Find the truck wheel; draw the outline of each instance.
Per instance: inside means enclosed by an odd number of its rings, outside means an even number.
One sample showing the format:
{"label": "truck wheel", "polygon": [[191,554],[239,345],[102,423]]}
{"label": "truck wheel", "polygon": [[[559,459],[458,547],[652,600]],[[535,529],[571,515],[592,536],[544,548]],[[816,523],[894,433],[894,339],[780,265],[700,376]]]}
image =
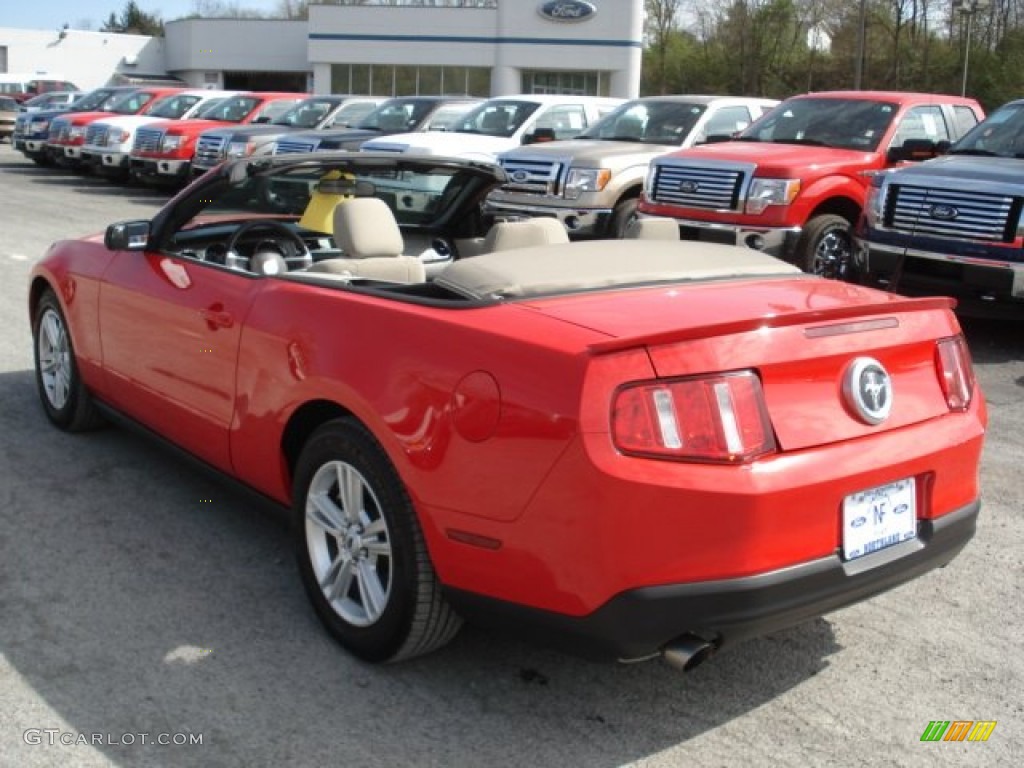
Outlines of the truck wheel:
{"label": "truck wheel", "polygon": [[841,216],[833,214],[824,214],[812,218],[807,224],[797,244],[795,254],[795,264],[805,272],[833,279],[844,280],[850,274],[853,254],[852,228],[849,222]]}
{"label": "truck wheel", "polygon": [[624,237],[626,230],[631,222],[637,217],[637,210],[638,198],[634,197],[622,200],[615,207],[609,221],[608,232],[609,238],[616,239],[620,239]]}

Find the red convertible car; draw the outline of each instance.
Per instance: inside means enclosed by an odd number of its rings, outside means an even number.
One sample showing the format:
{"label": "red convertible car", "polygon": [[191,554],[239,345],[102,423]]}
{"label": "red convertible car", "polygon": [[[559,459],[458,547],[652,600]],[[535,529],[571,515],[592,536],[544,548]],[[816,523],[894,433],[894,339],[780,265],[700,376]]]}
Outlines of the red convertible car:
{"label": "red convertible car", "polygon": [[351,652],[368,661],[392,661],[428,652],[453,638],[463,619],[501,628],[593,658],[635,660],[659,655],[687,669],[725,645],[816,617],[894,587],[951,561],[973,535],[979,510],[979,464],[987,415],[964,339],[946,298],[912,299],[815,277],[753,250],[675,240],[674,223],[641,219],[624,240],[565,243],[542,221],[489,223],[480,215],[483,198],[505,179],[499,167],[463,161],[364,153],[273,156],[220,165],[177,195],[150,221],[114,223],[103,235],[55,244],[31,273],[30,302],[39,395],[48,419],[65,431],[85,430],[107,419],[139,425],[293,511],[296,554],[304,587],[325,627]]}

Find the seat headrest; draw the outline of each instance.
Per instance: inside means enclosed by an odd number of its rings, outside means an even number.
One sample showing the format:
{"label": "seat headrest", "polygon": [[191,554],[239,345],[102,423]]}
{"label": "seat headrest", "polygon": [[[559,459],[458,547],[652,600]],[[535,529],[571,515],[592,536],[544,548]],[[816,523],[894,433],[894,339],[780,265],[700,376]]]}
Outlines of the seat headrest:
{"label": "seat headrest", "polygon": [[679,225],[674,219],[663,217],[633,219],[628,225],[623,236],[628,239],[663,240],[675,241],[680,239]]}
{"label": "seat headrest", "polygon": [[540,217],[520,221],[498,222],[492,226],[485,237],[483,251],[488,252],[550,244],[567,243],[569,239],[564,227],[557,219],[546,217]]}
{"label": "seat headrest", "polygon": [[370,258],[402,255],[404,249],[404,243],[400,228],[390,208],[379,198],[366,197],[343,200],[335,207],[333,225],[335,242],[348,258]]}

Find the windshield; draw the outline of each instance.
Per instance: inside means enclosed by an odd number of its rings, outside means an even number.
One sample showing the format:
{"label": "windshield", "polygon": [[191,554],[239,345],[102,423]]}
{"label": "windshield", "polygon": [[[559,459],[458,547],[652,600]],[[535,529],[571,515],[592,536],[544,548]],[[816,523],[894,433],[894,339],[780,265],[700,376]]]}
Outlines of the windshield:
{"label": "windshield", "polygon": [[248,175],[239,181],[231,183],[201,210],[185,228],[201,225],[205,217],[228,218],[245,218],[257,215],[272,215],[302,217],[299,223],[306,228],[320,231],[325,219],[324,212],[332,209],[338,202],[355,194],[380,198],[390,207],[400,225],[417,226],[428,225],[447,211],[441,201],[447,189],[450,195],[468,179],[457,167],[422,169],[364,169],[355,173],[330,170],[321,164],[314,168],[302,167],[266,174]]}
{"label": "windshield", "polygon": [[179,119],[202,98],[197,95],[179,94],[165,97],[153,103],[144,113],[149,116],[170,119]]}
{"label": "windshield", "polygon": [[898,105],[888,102],[858,99],[808,97],[792,99],[781,104],[766,114],[738,136],[738,140],[812,145],[863,151],[874,151],[889,128],[898,110]]}
{"label": "windshield", "polygon": [[314,128],[324,121],[329,114],[337,105],[337,101],[325,99],[308,99],[299,103],[271,121],[272,124],[301,128]]}
{"label": "windshield", "polygon": [[206,119],[237,123],[242,122],[262,102],[258,97],[250,96],[234,96],[221,101],[209,109],[204,109],[201,116]]}
{"label": "windshield", "polygon": [[415,130],[436,104],[436,101],[421,99],[398,99],[387,102],[371,113],[356,127],[364,129],[395,133]]}
{"label": "windshield", "polygon": [[481,134],[500,137],[511,137],[541,105],[535,102],[508,100],[503,100],[499,102],[485,102],[456,122],[450,130],[457,132]]}
{"label": "windshield", "polygon": [[125,93],[122,91],[112,91],[108,89],[94,91],[83,96],[74,103],[76,111],[88,111],[105,110],[108,104],[114,102]]}
{"label": "windshield", "polygon": [[592,127],[578,136],[578,138],[660,144],[681,145],[689,135],[706,109],[706,105],[702,104],[647,100],[630,102],[621,106],[604,117]]}
{"label": "windshield", "polygon": [[153,99],[154,95],[152,92],[144,91],[137,91],[121,95],[116,99],[112,100],[108,105],[105,105],[105,110],[124,115],[136,114]]}
{"label": "windshield", "polygon": [[1024,103],[1016,103],[1001,107],[972,129],[952,147],[951,154],[975,154],[1019,158],[1024,157]]}

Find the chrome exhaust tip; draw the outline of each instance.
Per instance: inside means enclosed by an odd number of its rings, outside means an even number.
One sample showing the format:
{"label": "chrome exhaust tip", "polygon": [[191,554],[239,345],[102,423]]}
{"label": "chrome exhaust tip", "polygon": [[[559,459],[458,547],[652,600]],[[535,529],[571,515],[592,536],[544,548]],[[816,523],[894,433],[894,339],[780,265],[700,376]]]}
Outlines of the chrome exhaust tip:
{"label": "chrome exhaust tip", "polygon": [[662,651],[662,657],[671,667],[684,672],[692,670],[713,655],[717,649],[713,643],[697,636],[688,634],[680,637],[667,644]]}

